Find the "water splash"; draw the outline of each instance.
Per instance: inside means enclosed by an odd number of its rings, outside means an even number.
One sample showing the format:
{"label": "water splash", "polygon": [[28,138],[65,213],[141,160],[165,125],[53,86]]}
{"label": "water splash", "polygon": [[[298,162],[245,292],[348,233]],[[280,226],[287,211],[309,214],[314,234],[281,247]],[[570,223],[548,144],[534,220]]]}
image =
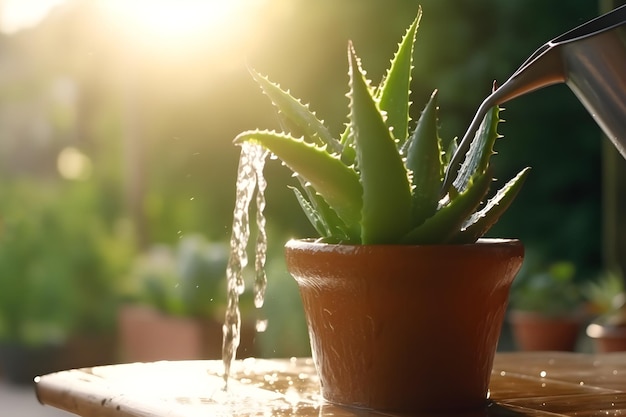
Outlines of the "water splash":
{"label": "water splash", "polygon": [[255,254],[255,265],[256,273],[254,290],[255,294],[255,304],[258,308],[263,305],[266,281],[265,270],[266,246],[265,218],[263,212],[265,205],[264,193],[266,186],[266,182],[263,176],[263,169],[267,153],[261,146],[249,143],[243,143],[241,149],[236,186],[236,196],[230,245],[230,254],[227,267],[227,293],[228,300],[223,330],[222,358],[224,366],[224,381],[226,390],[232,364],[235,359],[240,340],[241,316],[239,308],[239,296],[243,293],[245,286],[243,271],[248,263],[248,258],[246,250],[250,235],[249,207],[256,190],[256,220],[258,231]]}

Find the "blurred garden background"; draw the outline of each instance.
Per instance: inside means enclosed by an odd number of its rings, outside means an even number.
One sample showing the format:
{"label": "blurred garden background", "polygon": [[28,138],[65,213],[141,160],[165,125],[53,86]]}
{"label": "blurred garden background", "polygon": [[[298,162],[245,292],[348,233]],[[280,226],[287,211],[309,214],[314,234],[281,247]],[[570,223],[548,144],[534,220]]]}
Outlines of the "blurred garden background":
{"label": "blurred garden background", "polygon": [[[124,360],[124,348],[120,346],[120,309],[129,304],[151,305],[174,316],[222,320],[225,294],[224,269],[231,224],[239,149],[231,143],[236,134],[245,129],[280,127],[271,106],[247,71],[253,67],[310,104],[338,135],[346,122],[347,82],[346,44],[351,38],[372,80],[378,82],[404,31],[422,4],[424,15],[418,32],[412,99],[416,118],[434,88],[439,88],[441,136],[447,140],[462,135],[479,103],[490,91],[493,79],[502,83],[540,44],[597,15],[602,5],[594,0],[561,2],[537,0],[177,0],[57,0],[42,19],[24,28],[9,28],[5,7],[5,31],[0,37],[0,352],[15,354],[16,346],[36,349],[45,346],[91,353],[93,345],[106,347],[102,356],[85,358],[83,362]],[[534,167],[522,193],[490,235],[522,238],[535,264],[573,263],[578,281],[590,281],[619,264],[621,246],[619,178],[623,163],[602,141],[600,130],[568,88],[560,84],[506,104],[495,168],[500,178],[509,178],[526,166]],[[309,355],[309,347],[297,289],[284,268],[281,248],[287,238],[312,236],[312,230],[287,185],[291,174],[274,160],[266,166],[269,249],[267,302],[256,312],[247,297],[242,300],[244,321],[268,320],[267,331],[253,335],[249,353],[267,357]],[[61,353],[63,366],[86,366],[75,353]],[[220,349],[221,339],[213,336],[210,343]]]}

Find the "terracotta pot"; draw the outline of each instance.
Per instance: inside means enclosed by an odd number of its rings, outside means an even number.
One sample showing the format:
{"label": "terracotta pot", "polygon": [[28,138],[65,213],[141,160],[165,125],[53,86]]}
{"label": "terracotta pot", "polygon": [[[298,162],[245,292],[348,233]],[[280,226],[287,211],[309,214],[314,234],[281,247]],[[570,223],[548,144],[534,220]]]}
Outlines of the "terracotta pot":
{"label": "terracotta pot", "polygon": [[626,351],[626,326],[609,326],[596,323],[592,323],[587,327],[586,332],[588,336],[595,340],[595,351],[602,353],[622,351]]}
{"label": "terracotta pot", "polygon": [[201,348],[201,328],[197,323],[189,319],[164,315],[158,311],[149,307],[129,305],[121,308],[118,314],[121,348],[121,356],[123,361],[132,362],[147,362],[163,360],[187,360],[202,359]]}
{"label": "terracotta pot", "polygon": [[520,350],[529,351],[574,351],[579,337],[583,321],[582,317],[576,316],[567,316],[549,317],[536,312],[518,311],[512,311],[509,317],[514,337],[516,344]]}
{"label": "terracotta pot", "polygon": [[298,283],[307,319],[313,357],[320,377],[322,394],[327,401],[340,404],[381,410],[422,411],[468,410],[485,407],[492,364],[508,300],[510,286],[522,263],[524,246],[517,240],[485,240],[469,245],[400,246],[387,245],[359,246],[321,244],[308,241],[289,241],[286,246],[287,267]]}
{"label": "terracotta pot", "polygon": [[115,332],[106,332],[101,334],[84,334],[71,336],[63,345],[58,360],[58,364],[57,368],[63,370],[112,364],[116,362],[116,352],[117,342]]}
{"label": "terracotta pot", "polygon": [[[201,319],[186,317],[175,317],[166,315],[149,306],[137,305],[127,305],[121,307],[118,313],[118,321],[120,352],[120,359],[125,362],[148,362],[164,360],[183,360],[220,359],[222,346],[222,323],[212,319]],[[255,345],[255,330],[254,325],[248,322],[243,322],[241,330],[241,342],[238,350],[243,356],[255,356],[257,352]]]}

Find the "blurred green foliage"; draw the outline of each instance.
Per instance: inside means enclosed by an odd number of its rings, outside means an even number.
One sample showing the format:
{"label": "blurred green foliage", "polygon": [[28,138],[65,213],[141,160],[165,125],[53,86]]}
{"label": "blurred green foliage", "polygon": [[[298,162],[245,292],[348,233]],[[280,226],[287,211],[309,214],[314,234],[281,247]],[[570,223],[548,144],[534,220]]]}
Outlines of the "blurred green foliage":
{"label": "blurred green foliage", "polygon": [[624,285],[624,277],[620,270],[609,270],[604,272],[594,280],[588,282],[585,287],[585,292],[589,301],[590,309],[591,313],[599,316],[608,314],[620,308],[624,303],[626,299],[626,293]]}
{"label": "blurred green foliage", "polygon": [[225,310],[226,286],[226,269],[229,253],[228,245],[207,241],[201,234],[183,236],[175,246],[161,244],[153,246],[134,260],[133,265],[121,286],[122,297],[128,301],[150,305],[163,313],[178,316],[186,316],[222,320]]}
{"label": "blurred green foliage", "polygon": [[510,301],[512,310],[535,312],[550,317],[555,317],[581,314],[583,301],[582,288],[575,280],[576,270],[574,263],[563,261],[557,261],[546,266],[541,264],[526,265],[524,270],[522,270],[513,285]]}
{"label": "blurred green foliage", "polygon": [[[248,66],[293,89],[293,94],[315,105],[314,111],[336,132],[343,130],[347,72],[346,43],[351,38],[372,80],[378,83],[399,39],[421,3],[424,13],[417,37],[417,60],[412,95],[415,112],[422,108],[434,88],[439,89],[443,139],[462,136],[477,106],[490,91],[493,79],[503,82],[535,49],[548,40],[597,14],[597,1],[551,2],[536,0],[320,0],[268,0],[217,32],[208,27],[192,42],[171,45],[104,15],[96,2],[76,0],[64,4],[38,27],[0,38],[0,216],[4,224],[0,261],[2,332],[16,333],[14,320],[26,311],[44,324],[58,320],[64,329],[94,326],[109,321],[104,307],[112,291],[118,291],[128,253],[158,244],[175,244],[182,235],[201,233],[212,241],[225,241],[230,233],[238,149],[230,142],[239,131],[260,127],[279,127],[270,105],[249,76]],[[601,269],[600,131],[579,102],[565,86],[554,86],[506,104],[496,171],[497,178],[510,178],[524,166],[534,167],[524,188],[509,211],[492,230],[491,236],[518,237],[549,260],[572,260],[581,274]],[[282,245],[288,237],[305,237],[313,233],[288,188],[281,185],[289,181],[289,171],[270,160],[265,171],[269,181],[267,214],[272,232],[270,270],[282,271]],[[61,178],[57,169],[58,153],[71,145],[89,158],[92,167],[88,181],[71,181]],[[299,301],[295,286],[284,285],[269,276],[268,296]],[[286,329],[291,315],[301,321],[299,306],[289,305],[294,311],[268,311],[270,333],[273,321]],[[119,225],[129,226],[120,236]],[[41,296],[47,301],[26,301]]]}
{"label": "blurred green foliage", "polygon": [[0,342],[6,341],[36,345],[44,343],[63,343],[69,336],[77,334],[90,335],[104,332],[113,333],[118,295],[118,286],[126,265],[133,255],[132,232],[122,223],[113,228],[106,227],[96,210],[97,190],[85,184],[43,184],[30,181],[18,181],[3,188],[0,204],[2,231],[0,235]]}

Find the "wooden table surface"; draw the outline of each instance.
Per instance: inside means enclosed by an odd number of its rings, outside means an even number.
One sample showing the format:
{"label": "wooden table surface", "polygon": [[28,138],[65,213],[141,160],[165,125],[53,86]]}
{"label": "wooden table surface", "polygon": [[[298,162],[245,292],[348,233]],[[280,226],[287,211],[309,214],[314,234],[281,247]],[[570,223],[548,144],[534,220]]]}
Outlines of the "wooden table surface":
{"label": "wooden table surface", "polygon": [[[311,358],[273,360],[249,359],[236,362],[227,393],[223,390],[222,361],[184,361],[125,364],[70,370],[42,376],[36,379],[36,392],[41,403],[87,417],[113,417],[276,416],[332,416],[336,417],[394,415],[340,407],[325,403],[319,395],[318,380]],[[626,352],[596,355],[556,352],[542,352],[536,353],[516,352],[496,354],[490,389],[491,404],[483,411],[473,414],[477,416],[617,416],[626,415]]]}

